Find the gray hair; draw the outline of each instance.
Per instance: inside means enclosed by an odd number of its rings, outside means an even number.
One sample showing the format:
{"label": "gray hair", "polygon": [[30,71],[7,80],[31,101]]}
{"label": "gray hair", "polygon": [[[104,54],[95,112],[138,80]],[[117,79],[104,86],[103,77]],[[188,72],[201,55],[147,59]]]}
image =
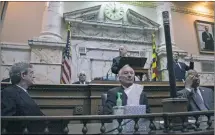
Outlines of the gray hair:
{"label": "gray hair", "polygon": [[118,75],[121,75],[123,70],[125,69],[123,68],[129,67],[133,69],[130,65],[127,64],[125,65],[119,70]]}
{"label": "gray hair", "polygon": [[192,73],[197,73],[197,71],[192,69],[188,70],[185,74],[185,78],[189,77],[187,76],[194,74]]}
{"label": "gray hair", "polygon": [[28,69],[28,68],[32,68],[32,65],[28,63],[22,62],[17,62],[19,63],[15,63],[14,66],[13,64],[9,72],[9,75],[11,79],[12,84],[16,84],[20,82],[21,80],[21,75],[22,73],[26,73],[27,75]]}

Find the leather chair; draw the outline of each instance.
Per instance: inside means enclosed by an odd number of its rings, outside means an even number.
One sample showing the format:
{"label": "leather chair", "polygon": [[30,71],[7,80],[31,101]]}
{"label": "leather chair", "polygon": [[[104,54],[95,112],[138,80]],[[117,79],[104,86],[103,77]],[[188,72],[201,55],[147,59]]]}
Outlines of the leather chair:
{"label": "leather chair", "polygon": [[103,109],[105,105],[107,99],[107,95],[108,94],[104,93],[101,95],[102,105],[100,107],[100,115],[103,115],[104,113],[104,109]]}
{"label": "leather chair", "polygon": [[104,106],[106,102],[107,98],[107,94],[105,93],[104,92],[101,96],[102,102],[102,106]]}

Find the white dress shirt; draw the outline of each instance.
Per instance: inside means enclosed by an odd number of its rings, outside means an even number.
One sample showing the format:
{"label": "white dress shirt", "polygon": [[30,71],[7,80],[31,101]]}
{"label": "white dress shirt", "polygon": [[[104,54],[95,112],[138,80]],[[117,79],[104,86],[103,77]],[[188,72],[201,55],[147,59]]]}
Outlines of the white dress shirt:
{"label": "white dress shirt", "polygon": [[127,88],[124,86],[123,85],[124,91],[128,97],[130,91],[132,90],[134,84],[131,85],[131,86]]}
{"label": "white dress shirt", "polygon": [[127,97],[127,104],[128,106],[139,105],[140,96],[142,92],[143,88],[143,86],[138,84],[132,84],[131,86],[127,88],[123,86],[124,88],[124,92],[126,93]]}

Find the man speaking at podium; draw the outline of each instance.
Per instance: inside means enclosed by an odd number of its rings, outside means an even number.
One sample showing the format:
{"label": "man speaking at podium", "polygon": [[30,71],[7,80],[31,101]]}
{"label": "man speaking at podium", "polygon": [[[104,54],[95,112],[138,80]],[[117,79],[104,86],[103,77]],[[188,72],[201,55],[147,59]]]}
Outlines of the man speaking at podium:
{"label": "man speaking at podium", "polygon": [[119,66],[120,61],[121,58],[124,57],[128,57],[127,50],[128,49],[124,46],[120,46],[119,51],[119,56],[114,58],[113,57],[113,61],[111,69],[112,73],[117,74],[118,74],[118,73],[120,69],[120,66],[119,68],[120,65]]}

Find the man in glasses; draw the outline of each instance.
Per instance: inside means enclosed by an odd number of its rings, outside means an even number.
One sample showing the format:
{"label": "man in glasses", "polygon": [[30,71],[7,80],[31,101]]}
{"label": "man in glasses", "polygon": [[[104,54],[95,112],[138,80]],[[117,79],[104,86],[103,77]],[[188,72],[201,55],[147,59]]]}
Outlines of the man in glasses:
{"label": "man in glasses", "polygon": [[88,84],[90,83],[86,81],[86,75],[84,71],[81,71],[78,75],[79,81],[72,83],[75,84]]}
{"label": "man in glasses", "polygon": [[183,98],[187,98],[188,100],[188,111],[200,111],[213,110],[214,108],[214,94],[212,90],[208,88],[199,86],[200,82],[199,74],[194,70],[189,70],[186,75],[185,82],[185,88],[182,90],[178,91],[177,96]]}

